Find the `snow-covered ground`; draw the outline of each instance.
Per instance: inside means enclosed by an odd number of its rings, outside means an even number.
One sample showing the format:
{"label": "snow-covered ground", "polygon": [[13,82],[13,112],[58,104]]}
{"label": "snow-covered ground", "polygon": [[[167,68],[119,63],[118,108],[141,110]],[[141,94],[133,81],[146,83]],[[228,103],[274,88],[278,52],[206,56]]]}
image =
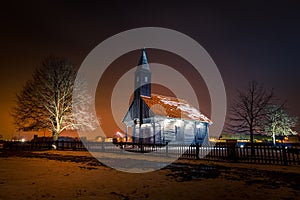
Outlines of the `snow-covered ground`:
{"label": "snow-covered ground", "polygon": [[[102,165],[87,152],[61,151],[54,151],[49,151],[22,153],[9,153],[5,152],[0,153],[0,200],[19,199],[103,199],[177,199],[253,199],[299,199],[300,189],[300,166],[277,166],[219,162],[215,162],[199,160],[187,160],[181,159],[163,169],[153,172],[138,174],[121,172]],[[102,156],[108,158],[113,155],[105,152]]]}

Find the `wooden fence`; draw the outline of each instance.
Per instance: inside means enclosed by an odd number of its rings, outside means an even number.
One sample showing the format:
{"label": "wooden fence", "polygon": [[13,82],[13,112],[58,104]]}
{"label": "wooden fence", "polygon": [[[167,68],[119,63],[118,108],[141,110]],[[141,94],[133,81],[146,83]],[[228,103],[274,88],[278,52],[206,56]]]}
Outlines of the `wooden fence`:
{"label": "wooden fence", "polygon": [[139,153],[150,153],[154,156],[158,156],[179,157],[193,159],[224,160],[238,162],[270,164],[289,165],[300,165],[300,145],[289,145],[273,146],[270,144],[255,144],[254,149],[254,153],[252,156],[250,144],[240,147],[236,144],[224,143],[217,143],[213,146],[202,146],[178,144],[158,145],[134,143],[117,143],[117,144],[102,142],[87,142],[83,143],[79,141],[61,141],[51,142],[53,141],[37,142],[32,141],[30,142],[4,142],[2,149],[19,150],[46,150],[55,148],[59,150],[63,150],[86,151],[85,150],[114,153],[122,153],[123,151],[127,151]]}

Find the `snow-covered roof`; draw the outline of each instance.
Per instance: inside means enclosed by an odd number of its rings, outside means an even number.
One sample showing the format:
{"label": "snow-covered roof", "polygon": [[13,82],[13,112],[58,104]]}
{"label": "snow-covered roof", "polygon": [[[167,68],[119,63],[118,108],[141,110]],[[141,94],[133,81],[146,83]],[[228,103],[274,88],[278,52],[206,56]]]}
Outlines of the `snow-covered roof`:
{"label": "snow-covered roof", "polygon": [[180,99],[173,97],[169,97],[161,95],[155,94],[151,94],[151,97],[145,96],[140,96],[154,114],[155,115],[164,116],[172,118],[178,118],[190,120],[196,120],[206,122],[210,124],[212,124],[212,122],[209,118],[204,115],[197,109],[191,105],[185,100]]}

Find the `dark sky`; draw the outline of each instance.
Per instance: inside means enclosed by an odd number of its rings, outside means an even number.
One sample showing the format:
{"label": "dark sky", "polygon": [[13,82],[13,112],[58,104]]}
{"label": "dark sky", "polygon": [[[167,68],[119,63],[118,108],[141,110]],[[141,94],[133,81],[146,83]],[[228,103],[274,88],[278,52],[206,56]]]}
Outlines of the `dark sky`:
{"label": "dark sky", "polygon": [[268,88],[274,88],[277,97],[283,101],[287,101],[286,105],[289,112],[293,115],[300,116],[300,109],[298,105],[300,101],[299,86],[300,63],[299,59],[300,33],[300,4],[295,1],[283,1],[279,2],[271,1],[200,1],[182,1],[176,2],[175,1],[123,1],[119,2],[85,1],[24,1],[1,4],[0,11],[1,28],[0,35],[1,52],[0,67],[0,134],[9,138],[15,133],[9,113],[13,104],[15,95],[32,74],[34,68],[38,66],[45,57],[52,55],[64,57],[70,60],[78,66],[92,49],[105,39],[122,31],[134,28],[152,26],[170,28],[181,32],[191,37],[201,44],[211,56],[220,70],[230,101],[236,88],[243,88],[252,80],[262,83]]}

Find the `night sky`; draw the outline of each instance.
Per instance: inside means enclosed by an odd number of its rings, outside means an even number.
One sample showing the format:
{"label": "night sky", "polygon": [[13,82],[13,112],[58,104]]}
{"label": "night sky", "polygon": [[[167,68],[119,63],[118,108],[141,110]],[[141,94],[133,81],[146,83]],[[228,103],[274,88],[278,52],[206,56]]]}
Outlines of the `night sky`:
{"label": "night sky", "polygon": [[[266,88],[273,88],[277,98],[286,102],[287,109],[292,115],[300,116],[300,108],[298,104],[300,100],[299,88],[300,84],[300,63],[299,59],[300,33],[300,4],[295,1],[283,1],[279,2],[269,1],[225,1],[215,2],[211,1],[191,2],[185,1],[177,2],[152,1],[127,1],[104,3],[100,1],[32,1],[16,2],[1,4],[0,11],[1,28],[0,35],[1,48],[0,71],[0,134],[9,139],[16,133],[13,128],[10,112],[14,103],[15,95],[30,78],[34,69],[40,64],[45,57],[52,55],[63,57],[69,59],[78,67],[93,48],[109,37],[122,31],[135,28],[152,26],[173,29],[181,32],[191,37],[204,47],[218,66],[224,81],[229,101],[233,98],[234,90],[246,87],[249,82],[253,80],[264,84]],[[129,63],[137,64],[138,58],[131,54]],[[153,55],[148,54],[150,63],[157,58]],[[204,112],[209,115],[209,108],[203,108]],[[296,131],[300,132],[299,125]],[[167,62],[170,66],[173,62]]]}

